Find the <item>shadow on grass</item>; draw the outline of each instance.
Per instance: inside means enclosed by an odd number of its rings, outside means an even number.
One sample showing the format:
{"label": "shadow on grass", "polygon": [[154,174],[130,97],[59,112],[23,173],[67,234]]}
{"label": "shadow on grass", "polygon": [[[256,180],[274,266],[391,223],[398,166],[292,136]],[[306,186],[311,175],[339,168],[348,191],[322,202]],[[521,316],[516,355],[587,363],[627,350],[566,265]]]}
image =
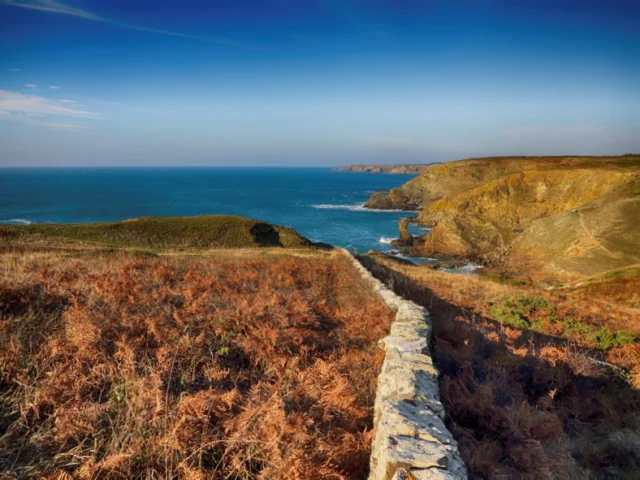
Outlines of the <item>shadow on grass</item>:
{"label": "shadow on grass", "polygon": [[640,394],[615,372],[587,358],[594,352],[570,345],[562,338],[504,327],[500,323],[449,302],[406,276],[363,255],[359,260],[379,279],[398,294],[425,307],[430,311],[433,331],[432,352],[434,363],[440,372],[439,381],[442,400],[447,414],[446,422],[459,444],[461,453],[472,478],[636,478],[640,467]]}
{"label": "shadow on grass", "polygon": [[280,235],[278,231],[271,225],[266,223],[257,223],[251,227],[250,232],[258,244],[263,247],[282,247],[283,245],[280,239]]}

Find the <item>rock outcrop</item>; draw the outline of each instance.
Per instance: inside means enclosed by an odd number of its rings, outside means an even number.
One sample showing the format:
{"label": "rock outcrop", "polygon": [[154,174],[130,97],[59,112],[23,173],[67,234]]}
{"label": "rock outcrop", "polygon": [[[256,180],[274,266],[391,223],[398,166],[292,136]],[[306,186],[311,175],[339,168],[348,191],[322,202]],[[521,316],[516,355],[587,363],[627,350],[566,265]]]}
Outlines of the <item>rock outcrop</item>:
{"label": "rock outcrop", "polygon": [[401,247],[405,247],[412,246],[414,242],[414,238],[409,231],[409,226],[410,220],[407,218],[402,218],[399,222],[398,226],[399,234],[399,238],[391,241],[391,245]]}
{"label": "rock outcrop", "polygon": [[381,296],[387,305],[397,312],[389,336],[380,341],[385,350],[385,358],[378,381],[374,411],[374,438],[372,447],[370,480],[411,479],[415,480],[438,479],[467,479],[467,472],[459,454],[457,444],[444,424],[444,409],[440,401],[437,379],[438,375],[430,355],[430,337],[431,329],[428,313],[425,309],[396,295],[370,274],[358,261],[345,251],[363,276]]}

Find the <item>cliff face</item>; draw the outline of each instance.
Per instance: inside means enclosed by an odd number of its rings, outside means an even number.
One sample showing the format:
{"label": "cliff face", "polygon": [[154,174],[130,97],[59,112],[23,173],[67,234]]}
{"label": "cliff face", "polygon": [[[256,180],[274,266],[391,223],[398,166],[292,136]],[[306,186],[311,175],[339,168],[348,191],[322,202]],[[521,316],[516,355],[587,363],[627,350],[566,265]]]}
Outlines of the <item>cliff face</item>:
{"label": "cliff face", "polygon": [[415,254],[434,256],[456,256],[476,259],[486,264],[501,266],[512,271],[541,279],[574,278],[608,270],[640,261],[640,156],[603,158],[577,157],[542,159],[526,159],[470,160],[429,168],[420,176],[385,196],[390,199],[398,199],[402,196],[413,195],[411,207],[423,206],[417,218],[421,225],[433,227],[430,233],[414,241],[412,249]]}

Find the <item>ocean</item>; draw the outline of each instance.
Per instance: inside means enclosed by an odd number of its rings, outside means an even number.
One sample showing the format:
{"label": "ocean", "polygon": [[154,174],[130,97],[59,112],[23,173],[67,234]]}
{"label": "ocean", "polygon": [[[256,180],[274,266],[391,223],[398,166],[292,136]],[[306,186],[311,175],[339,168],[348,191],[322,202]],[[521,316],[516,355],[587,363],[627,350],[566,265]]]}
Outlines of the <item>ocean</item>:
{"label": "ocean", "polygon": [[355,252],[363,252],[373,249],[387,251],[392,249],[388,242],[397,236],[397,221],[411,212],[374,211],[363,209],[363,204],[374,191],[395,188],[410,179],[411,175],[392,175],[351,172],[339,172],[327,168],[82,168],[0,169],[0,223],[26,224],[31,223],[77,223],[117,221],[144,216],[187,216],[211,214],[228,214],[244,216],[292,227],[309,239],[347,248]]}

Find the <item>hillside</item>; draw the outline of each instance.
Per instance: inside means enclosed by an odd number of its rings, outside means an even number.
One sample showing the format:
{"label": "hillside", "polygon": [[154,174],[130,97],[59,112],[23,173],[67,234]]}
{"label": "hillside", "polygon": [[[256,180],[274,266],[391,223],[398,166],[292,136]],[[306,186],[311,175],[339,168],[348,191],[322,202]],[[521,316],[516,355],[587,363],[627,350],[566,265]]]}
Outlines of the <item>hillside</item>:
{"label": "hillside", "polygon": [[209,215],[193,217],[146,217],[111,223],[71,224],[41,224],[21,226],[0,225],[0,242],[41,242],[65,240],[69,241],[98,243],[110,246],[122,246],[140,248],[183,248],[190,249],[274,247],[303,248],[315,246],[312,242],[298,234],[293,229],[235,216]]}
{"label": "hillside", "polygon": [[373,195],[368,204],[379,208],[383,205],[412,209],[421,208],[416,220],[420,225],[431,227],[430,233],[413,241],[412,254],[471,258],[487,264],[553,283],[557,279],[568,280],[640,262],[640,236],[637,232],[640,216],[640,156],[620,157],[572,157],[473,159],[435,166],[424,171],[420,176],[385,194]]}
{"label": "hillside", "polygon": [[627,169],[640,166],[640,155],[630,155],[626,156],[594,157],[567,156],[549,157],[500,157],[468,159],[438,164],[427,165],[419,176],[398,187],[385,192],[375,192],[365,205],[367,208],[416,210],[429,203],[450,194],[470,189],[506,175],[533,170],[549,170],[578,168],[593,168],[606,167]]}

